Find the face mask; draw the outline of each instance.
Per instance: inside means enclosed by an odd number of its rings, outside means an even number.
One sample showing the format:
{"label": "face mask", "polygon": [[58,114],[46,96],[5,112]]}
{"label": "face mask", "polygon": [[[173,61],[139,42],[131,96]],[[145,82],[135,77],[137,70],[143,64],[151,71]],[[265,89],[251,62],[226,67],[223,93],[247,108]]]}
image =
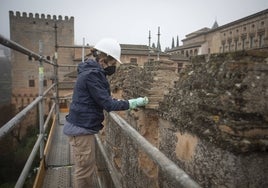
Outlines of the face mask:
{"label": "face mask", "polygon": [[110,76],[115,73],[116,69],[116,66],[109,66],[105,68],[104,69],[106,75]]}

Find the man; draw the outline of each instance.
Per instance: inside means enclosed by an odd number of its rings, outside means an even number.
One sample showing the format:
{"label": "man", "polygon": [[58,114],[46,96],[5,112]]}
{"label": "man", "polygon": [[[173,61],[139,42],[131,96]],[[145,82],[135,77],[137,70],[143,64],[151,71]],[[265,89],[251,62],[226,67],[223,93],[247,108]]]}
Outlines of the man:
{"label": "man", "polygon": [[68,135],[70,143],[73,149],[73,157],[75,165],[74,182],[76,188],[92,187],[92,180],[95,164],[95,147],[94,134],[97,134],[103,127],[102,123],[104,119],[104,115],[103,110],[108,111],[106,112],[134,109],[140,106],[145,106],[148,102],[147,97],[127,100],[121,100],[113,99],[110,94],[110,86],[106,76],[112,75],[115,71],[117,62],[122,63],[120,62],[121,48],[118,42],[112,39],[101,39],[95,46],[92,52],[93,56],[78,65],[78,77],[74,88],[72,100],[69,113],[66,117],[66,121],[64,127],[64,134]]}

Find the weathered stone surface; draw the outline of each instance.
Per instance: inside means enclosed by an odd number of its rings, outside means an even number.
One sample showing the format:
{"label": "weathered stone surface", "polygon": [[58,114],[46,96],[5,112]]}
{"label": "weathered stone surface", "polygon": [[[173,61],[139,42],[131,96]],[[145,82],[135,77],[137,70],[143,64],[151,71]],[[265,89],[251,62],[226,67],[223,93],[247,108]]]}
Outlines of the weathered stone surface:
{"label": "weathered stone surface", "polygon": [[[268,111],[267,107],[268,89],[267,75],[268,65],[268,54],[261,51],[251,51],[226,54],[216,54],[209,57],[201,56],[192,59],[192,63],[179,74],[172,68],[168,68],[169,64],[161,62],[152,62],[143,68],[131,65],[121,66],[116,74],[111,79],[111,88],[116,98],[123,98],[128,99],[146,95],[150,101],[146,108],[119,113],[142,135],[182,169],[199,184],[203,187],[267,187],[268,165],[268,157],[267,153],[268,143]],[[123,187],[151,187],[174,188],[179,186],[174,181],[146,156],[128,136],[124,135],[113,121],[108,120],[104,138],[114,166],[118,169]]]}
{"label": "weathered stone surface", "polygon": [[179,130],[193,133],[225,149],[235,152],[267,151],[268,119],[268,65],[266,57],[249,54],[245,52],[239,53],[211,55],[209,61],[206,61],[204,56],[200,56],[194,59],[192,64],[180,74],[180,78],[169,95],[165,97],[160,107],[161,117],[174,123]]}
{"label": "weathered stone surface", "polygon": [[[198,138],[188,132],[179,132],[175,124],[159,118],[159,138],[161,138],[159,145],[160,150],[203,187],[227,187],[231,188],[236,187],[266,187],[268,183],[266,178],[268,173],[267,156],[267,152],[249,152],[246,154],[236,154],[218,147],[213,143],[209,142],[202,138]],[[159,183],[160,187],[176,187],[176,183],[160,170],[159,171]],[[186,153],[181,154],[177,152],[178,146]]]}

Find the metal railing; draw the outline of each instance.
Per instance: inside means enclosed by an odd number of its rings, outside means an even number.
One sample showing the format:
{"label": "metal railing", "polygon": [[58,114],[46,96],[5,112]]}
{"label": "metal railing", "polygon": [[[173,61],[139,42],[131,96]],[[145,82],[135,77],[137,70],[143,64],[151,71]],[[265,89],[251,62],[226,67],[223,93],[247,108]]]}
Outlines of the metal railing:
{"label": "metal railing", "polygon": [[161,167],[161,169],[177,182],[181,187],[190,188],[200,188],[200,186],[187,174],[172,161],[168,158],[165,155],[149,142],[130,125],[122,118],[114,112],[110,112],[109,114],[110,116],[123,131],[123,132],[133,140],[153,161]]}
{"label": "metal railing", "polygon": [[[18,188],[24,187],[23,186],[31,168],[31,167],[39,149],[40,153],[40,159],[44,158],[44,144],[45,132],[48,127],[49,121],[54,113],[57,119],[59,112],[58,101],[57,96],[58,98],[58,80],[57,75],[58,77],[57,70],[58,69],[57,62],[57,54],[55,54],[55,62],[49,60],[42,56],[42,44],[39,40],[39,54],[32,51],[11,40],[7,39],[0,34],[0,44],[1,44],[19,52],[33,58],[39,62],[39,96],[9,121],[0,128],[0,139],[1,139],[17,126],[20,121],[26,116],[31,109],[38,105],[39,109],[39,134],[34,146],[19,177],[16,183],[15,187]],[[43,62],[54,66],[54,70],[55,78],[54,83],[44,92],[44,71]],[[47,118],[45,122],[44,121],[43,99],[53,88],[56,96],[54,98],[55,100],[51,108]]]}
{"label": "metal railing", "polygon": [[[29,56],[34,58],[39,61],[39,96],[20,112],[2,127],[0,129],[0,139],[10,132],[27,114],[30,110],[38,104],[39,106],[39,136],[25,165],[17,182],[15,187],[19,188],[23,186],[39,148],[40,148],[40,157],[42,161],[44,157],[44,142],[45,132],[48,127],[48,122],[54,113],[54,123],[59,121],[58,88],[58,69],[57,60],[53,62],[46,59],[42,55],[35,53],[12,41],[7,39],[0,35],[0,43],[10,48]],[[172,178],[182,187],[193,188],[199,188],[200,186],[193,180],[181,169],[172,161],[168,158],[154,146],[151,144],[142,136],[130,125],[122,118],[115,113],[111,112],[109,114],[112,118],[123,131],[126,134],[144,151],[154,162],[160,166],[162,170],[168,174]],[[55,83],[50,86],[46,91],[43,91],[43,66],[42,62],[44,62],[54,66],[54,73],[56,78]],[[43,118],[43,105],[42,103],[43,99],[48,93],[54,87],[56,92],[55,101],[52,106],[45,122]],[[101,152],[104,157],[110,172],[114,171],[113,167],[109,160],[104,148],[98,136],[96,134],[96,140],[100,148]],[[113,181],[116,187],[122,187],[118,178],[115,174],[110,174]],[[55,53],[55,57],[57,56]]]}

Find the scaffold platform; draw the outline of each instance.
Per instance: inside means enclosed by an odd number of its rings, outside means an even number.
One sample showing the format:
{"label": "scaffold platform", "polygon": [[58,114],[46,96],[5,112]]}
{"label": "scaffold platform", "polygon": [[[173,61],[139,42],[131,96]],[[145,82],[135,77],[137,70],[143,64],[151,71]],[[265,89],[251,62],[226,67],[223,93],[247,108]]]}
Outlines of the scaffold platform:
{"label": "scaffold platform", "polygon": [[[60,113],[60,118],[59,125],[55,127],[55,131],[54,135],[52,139],[52,143],[53,147],[51,147],[51,150],[48,157],[48,161],[46,161],[47,168],[44,179],[43,188],[70,188],[74,187],[73,184],[73,177],[72,175],[74,171],[73,161],[71,155],[72,150],[69,144],[68,138],[67,136],[63,134],[63,126],[65,119],[65,117],[66,113]],[[94,183],[94,187],[99,188],[98,179],[95,173]]]}

